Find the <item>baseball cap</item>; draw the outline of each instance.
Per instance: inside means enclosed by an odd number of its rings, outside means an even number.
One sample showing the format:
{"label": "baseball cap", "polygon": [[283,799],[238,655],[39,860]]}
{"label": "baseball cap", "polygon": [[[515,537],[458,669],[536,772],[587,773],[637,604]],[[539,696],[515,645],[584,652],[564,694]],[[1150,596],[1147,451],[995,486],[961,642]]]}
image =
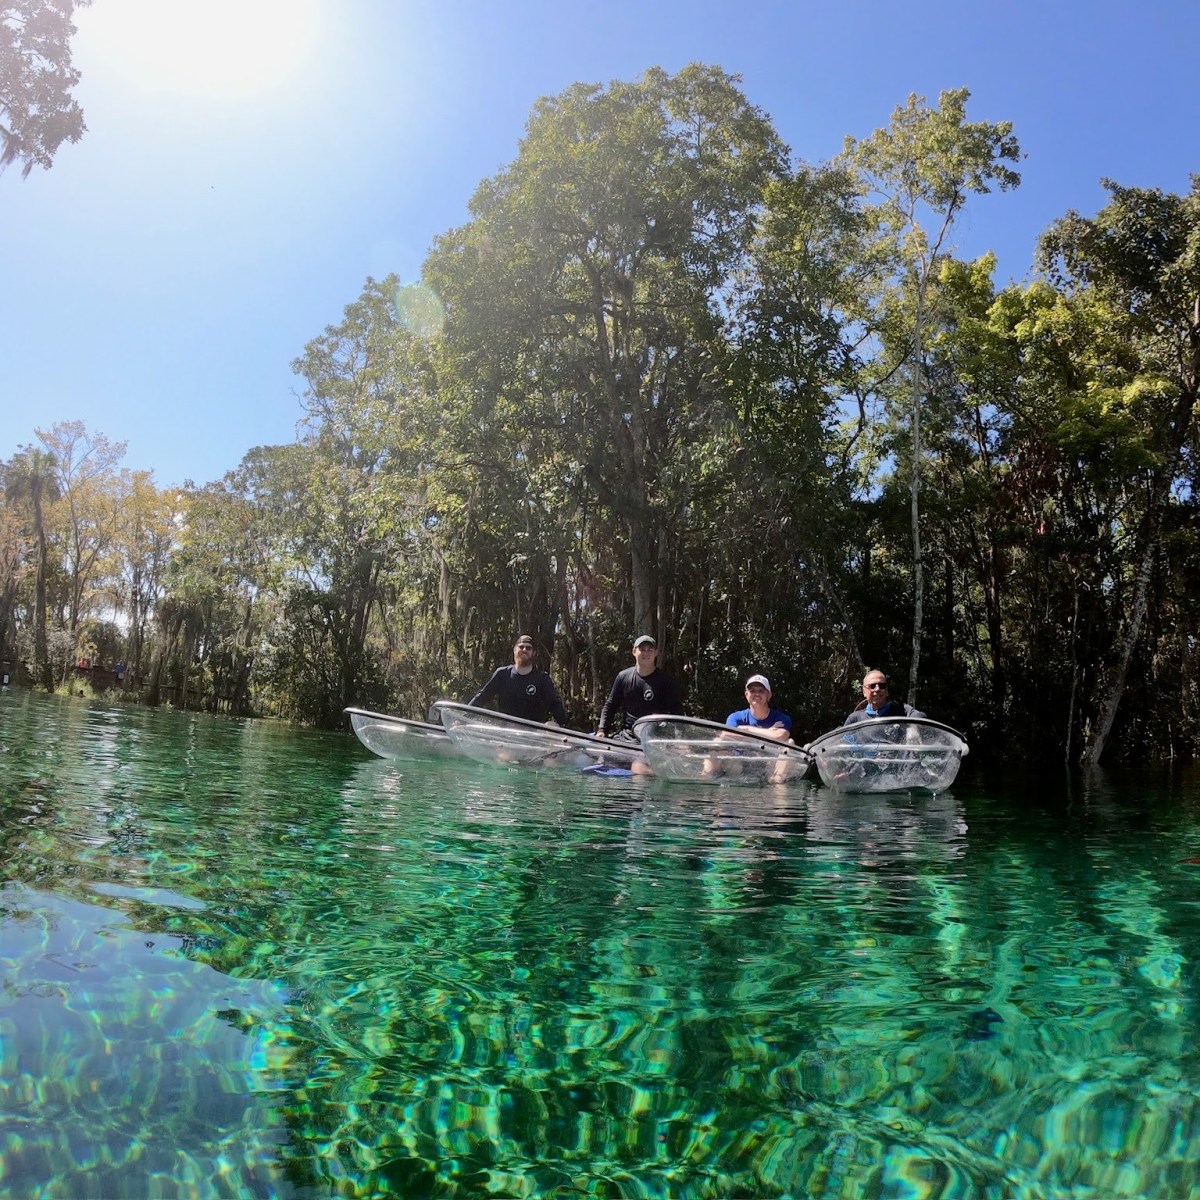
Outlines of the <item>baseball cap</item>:
{"label": "baseball cap", "polygon": [[656,640],[650,635],[643,634],[636,638],[633,643],[633,648],[636,649],[641,646],[648,645],[656,647]]}
{"label": "baseball cap", "polygon": [[770,683],[767,677],[761,674],[754,674],[748,678],[745,685],[747,689],[753,684],[761,684],[770,695],[772,691]]}
{"label": "baseball cap", "polygon": [[532,637],[527,634],[519,635],[514,644],[515,646],[527,645],[531,647],[534,645]]}

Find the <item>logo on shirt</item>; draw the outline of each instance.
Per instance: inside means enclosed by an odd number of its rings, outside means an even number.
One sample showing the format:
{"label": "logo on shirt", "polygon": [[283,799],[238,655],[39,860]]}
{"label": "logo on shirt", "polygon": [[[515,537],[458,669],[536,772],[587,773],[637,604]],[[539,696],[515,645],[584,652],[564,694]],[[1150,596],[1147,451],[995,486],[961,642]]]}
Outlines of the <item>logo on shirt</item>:
{"label": "logo on shirt", "polygon": [[537,688],[535,684],[531,683],[526,686],[526,695],[532,697],[537,694]]}
{"label": "logo on shirt", "polygon": [[643,692],[643,697],[645,701],[650,702],[654,700],[654,695],[652,687],[646,685]]}

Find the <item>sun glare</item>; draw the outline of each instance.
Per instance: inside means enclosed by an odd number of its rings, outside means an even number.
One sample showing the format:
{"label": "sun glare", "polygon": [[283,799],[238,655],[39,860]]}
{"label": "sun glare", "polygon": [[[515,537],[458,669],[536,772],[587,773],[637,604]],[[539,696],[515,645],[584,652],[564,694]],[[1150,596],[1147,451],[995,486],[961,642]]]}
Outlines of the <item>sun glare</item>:
{"label": "sun glare", "polygon": [[81,36],[87,37],[97,58],[133,86],[150,91],[218,99],[240,100],[269,92],[297,78],[312,52],[318,36],[318,0],[108,0],[80,12],[77,18]]}

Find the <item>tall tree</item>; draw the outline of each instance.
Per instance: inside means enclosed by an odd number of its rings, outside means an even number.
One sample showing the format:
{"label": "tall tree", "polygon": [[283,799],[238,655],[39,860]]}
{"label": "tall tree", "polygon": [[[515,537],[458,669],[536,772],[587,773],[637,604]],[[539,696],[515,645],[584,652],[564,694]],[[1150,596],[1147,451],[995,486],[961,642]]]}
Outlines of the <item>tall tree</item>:
{"label": "tall tree", "polygon": [[89,433],[82,421],[57,422],[49,431],[36,430],[38,436],[54,459],[57,473],[57,490],[66,507],[64,562],[68,583],[67,631],[73,636],[85,611],[85,597],[103,558],[112,546],[120,516],[122,485],[117,466],[126,451],[126,443],[112,443],[101,433]]}
{"label": "tall tree", "polygon": [[[715,457],[729,466],[728,512],[706,534],[714,550],[723,543],[744,574],[757,553],[763,560],[748,579],[772,580],[748,596],[743,585],[730,589],[745,616],[760,596],[769,606],[755,623],[764,648],[734,651],[734,658],[764,662],[769,645],[787,646],[787,629],[804,630],[802,643],[782,652],[771,678],[787,679],[790,660],[824,661],[828,669],[818,674],[830,682],[861,674],[861,649],[849,598],[855,551],[866,539],[857,516],[856,426],[846,422],[845,397],[852,395],[858,378],[854,340],[861,334],[854,322],[868,267],[870,221],[861,204],[859,176],[844,163],[815,168],[801,165],[790,178],[771,184],[755,244],[752,268],[740,293],[732,370],[736,419],[731,447]],[[821,686],[796,676],[796,691],[814,699]],[[749,523],[752,538],[722,538],[722,529],[744,533]],[[747,481],[753,479],[753,502],[747,494]],[[710,559],[700,554],[705,574]],[[702,469],[712,472],[713,455]]]}
{"label": "tall tree", "polygon": [[143,657],[147,627],[161,592],[175,539],[178,508],[173,491],[162,491],[156,487],[151,472],[136,471],[126,477],[120,512],[117,539],[119,550],[122,597],[129,623],[129,639],[126,654],[126,686],[137,686],[143,677]]}
{"label": "tall tree", "polygon": [[926,391],[924,364],[928,337],[930,290],[953,227],[970,194],[1015,187],[1021,178],[1007,163],[1019,160],[1020,150],[1010,124],[966,121],[967,88],[943,91],[935,108],[914,93],[893,114],[890,124],[862,140],[847,138],[843,158],[860,172],[878,231],[875,253],[891,285],[876,307],[882,336],[893,349],[894,361],[886,368],[885,377],[906,371],[909,385],[910,509],[913,556],[913,632],[907,701],[915,704],[920,665],[923,623],[924,583],[919,496],[922,471],[921,418]]}
{"label": "tall tree", "polygon": [[1135,549],[1133,599],[1109,669],[1099,715],[1087,733],[1082,755],[1085,762],[1099,762],[1112,730],[1144,623],[1153,573],[1163,547],[1163,520],[1185,468],[1185,454],[1196,451],[1197,403],[1200,392],[1200,176],[1193,176],[1191,191],[1185,197],[1154,189],[1123,187],[1105,180],[1111,201],[1091,220],[1069,212],[1044,236],[1038,255],[1052,277],[1080,306],[1099,306],[1122,346],[1121,354],[1102,367],[1096,383],[1106,390],[1109,401],[1136,421],[1151,461],[1133,480],[1138,504],[1129,519]]}
{"label": "tall tree", "polygon": [[682,498],[664,492],[664,465],[681,452],[721,388],[726,294],[735,272],[744,267],[766,183],[784,171],[785,151],[766,116],[747,102],[734,78],[715,68],[693,64],[673,76],[656,67],[635,82],[576,86],[537,103],[515,162],[479,188],[471,204],[472,222],[439,239],[425,270],[445,304],[450,357],[467,384],[477,419],[499,428],[498,455],[538,455],[560,479],[579,480],[623,525],[635,628],[655,629],[666,619],[659,542]]}
{"label": "tall tree", "polygon": [[14,498],[10,500],[7,492],[8,464],[3,462],[0,466],[0,659],[8,659],[11,647],[10,642],[16,626],[15,620],[18,592],[27,573],[30,554],[30,541],[19,505]]}
{"label": "tall tree", "polygon": [[22,176],[28,176],[35,165],[48,170],[62,142],[77,142],[86,130],[82,110],[70,93],[81,76],[71,63],[70,39],[77,30],[72,20],[76,9],[88,6],[92,0],[3,0],[0,4],[0,171],[16,161],[22,162]]}
{"label": "tall tree", "polygon": [[346,308],[343,321],[309,343],[294,369],[305,378],[306,431],[302,444],[290,455],[276,459],[266,480],[277,502],[293,507],[288,543],[298,568],[289,585],[290,631],[297,644],[287,669],[295,682],[308,670],[321,676],[315,686],[299,686],[295,699],[324,722],[339,719],[344,705],[379,700],[378,666],[367,648],[373,626],[383,619],[382,604],[393,568],[417,552],[423,520],[422,490],[447,434],[447,417],[435,399],[434,366],[425,340],[408,329],[397,306],[398,282],[394,277],[380,283],[369,279],[360,298]]}
{"label": "tall tree", "polygon": [[37,544],[37,559],[33,619],[34,673],[48,692],[54,689],[48,645],[47,622],[47,577],[49,566],[49,554],[45,514],[45,506],[57,498],[57,465],[52,454],[38,447],[22,447],[10,462],[6,474],[6,489],[10,499],[28,502],[31,510],[33,534]]}

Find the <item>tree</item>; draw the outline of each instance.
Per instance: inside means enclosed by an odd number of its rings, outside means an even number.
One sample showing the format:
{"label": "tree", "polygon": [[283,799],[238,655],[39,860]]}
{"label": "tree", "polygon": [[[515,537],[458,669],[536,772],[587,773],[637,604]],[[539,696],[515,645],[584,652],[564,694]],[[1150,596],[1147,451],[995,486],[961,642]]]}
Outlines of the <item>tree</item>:
{"label": "tree", "polygon": [[6,490],[10,500],[25,501],[31,506],[33,532],[38,548],[33,616],[34,673],[48,692],[54,689],[48,644],[46,595],[49,555],[44,508],[57,497],[56,473],[57,465],[52,454],[38,447],[25,446],[12,458],[6,472]]}
{"label": "tree", "polygon": [[785,151],[766,116],[747,102],[732,77],[715,68],[694,64],[673,76],[655,67],[634,83],[577,85],[536,105],[516,160],[475,192],[471,223],[440,238],[426,265],[426,276],[446,305],[448,354],[475,420],[495,430],[492,461],[555,477],[567,493],[620,521],[630,584],[633,628],[663,631],[668,583],[658,569],[666,535],[687,497],[667,489],[665,465],[684,453],[720,392],[728,291],[735,273],[745,265],[766,182],[784,171]]}
{"label": "tree", "polygon": [[18,592],[27,573],[30,554],[29,538],[19,505],[14,497],[11,501],[7,493],[7,476],[8,464],[0,464],[0,528],[0,661],[9,658],[11,636],[14,631]]}
{"label": "tree", "polygon": [[122,482],[116,467],[125,454],[126,443],[111,443],[102,433],[90,434],[82,421],[57,422],[49,431],[36,430],[37,435],[55,460],[57,492],[66,505],[66,523],[63,558],[69,587],[67,630],[73,635],[85,611],[88,590],[105,556],[112,547],[122,509]]}
{"label": "tree", "polygon": [[856,628],[848,607],[849,547],[861,544],[854,508],[850,440],[843,436],[840,398],[854,385],[854,361],[843,316],[858,294],[858,261],[867,229],[856,176],[843,166],[800,167],[794,174],[768,182],[745,264],[726,297],[725,350],[712,360],[722,379],[710,392],[703,420],[695,419],[682,443],[663,464],[659,491],[680,498],[660,568],[674,591],[680,650],[691,666],[690,681],[701,703],[728,707],[741,702],[744,663],[753,662],[807,709],[792,715],[818,729],[828,708],[843,709],[837,681],[859,670]]}
{"label": "tree", "polygon": [[383,604],[393,572],[419,555],[429,560],[423,492],[447,441],[447,418],[436,398],[434,366],[426,340],[407,327],[398,308],[399,282],[393,277],[381,282],[369,280],[359,299],[346,308],[343,321],[312,340],[292,367],[305,378],[306,432],[301,444],[285,457],[277,457],[264,481],[275,501],[291,509],[287,546],[296,568],[288,582],[286,609],[292,648],[285,665],[293,703],[325,724],[338,720],[344,705],[380,701],[379,659],[390,660],[392,645],[381,646],[382,655],[367,652],[373,631],[385,626]]}
{"label": "tree", "polygon": [[919,497],[922,468],[921,417],[926,390],[924,367],[928,333],[930,290],[950,233],[969,194],[1016,187],[1021,176],[1005,164],[1019,160],[1020,151],[1010,123],[966,122],[967,88],[943,91],[935,108],[913,93],[893,114],[891,123],[862,141],[847,137],[843,158],[861,173],[865,195],[876,198],[870,209],[877,223],[878,235],[874,253],[890,286],[876,301],[877,331],[895,359],[884,373],[885,380],[906,368],[909,383],[910,499],[914,589],[912,654],[907,700],[915,705],[920,663],[923,620],[924,584]]}
{"label": "tree", "polygon": [[22,177],[28,176],[35,165],[48,170],[62,142],[77,142],[86,130],[82,110],[70,93],[81,76],[72,64],[69,40],[77,30],[72,20],[75,10],[89,5],[92,0],[3,0],[0,4],[0,171],[17,161],[23,162]]}
{"label": "tree", "polygon": [[1111,201],[1091,220],[1070,212],[1052,226],[1039,245],[1039,261],[1078,307],[1102,309],[1104,322],[1112,327],[1120,352],[1098,366],[1089,381],[1091,394],[1135,420],[1149,461],[1131,480],[1136,504],[1126,520],[1135,549],[1132,603],[1109,670],[1100,710],[1085,739],[1082,758],[1087,763],[1098,763],[1113,727],[1146,616],[1152,578],[1163,547],[1163,521],[1185,469],[1187,451],[1196,452],[1197,401],[1200,395],[1200,176],[1193,176],[1190,194],[1181,197],[1158,189],[1127,188],[1105,180]]}
{"label": "tree", "polygon": [[160,491],[154,484],[152,472],[138,471],[126,476],[117,535],[121,574],[121,592],[129,623],[129,639],[126,653],[127,671],[125,677],[127,687],[136,686],[143,677],[143,653],[147,626],[161,593],[175,538],[177,507],[173,493]]}

